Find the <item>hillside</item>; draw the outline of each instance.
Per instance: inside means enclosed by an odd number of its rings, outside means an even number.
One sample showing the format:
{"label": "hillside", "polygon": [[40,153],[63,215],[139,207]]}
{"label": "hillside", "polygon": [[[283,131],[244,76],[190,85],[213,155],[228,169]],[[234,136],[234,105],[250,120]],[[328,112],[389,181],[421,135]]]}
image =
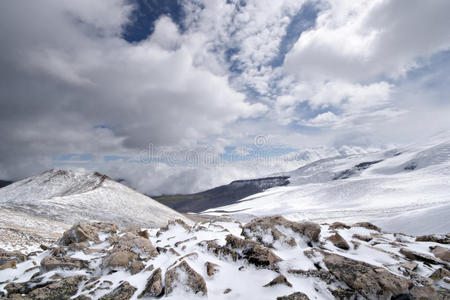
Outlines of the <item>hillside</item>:
{"label": "hillside", "polygon": [[57,170],[49,170],[39,175],[30,177],[12,184],[0,189],[0,227],[36,233],[46,237],[53,237],[73,224],[80,221],[111,221],[122,227],[136,226],[157,227],[161,226],[171,219],[179,218],[189,222],[185,217],[173,210],[105,176],[98,173],[89,174],[80,172]]}
{"label": "hillside", "polygon": [[[449,232],[450,222],[445,214],[435,212],[444,211],[448,212],[450,208],[450,139],[436,139],[429,142],[392,150],[365,154],[333,157],[316,161],[291,172],[277,174],[273,176],[289,176],[290,185],[281,187],[276,187],[240,200],[234,204],[204,211],[208,214],[228,214],[243,220],[258,216],[281,214],[293,220],[307,219],[319,221],[347,220],[351,221],[370,220],[383,226],[387,230],[419,234],[426,233]],[[415,219],[425,222],[417,226]]]}

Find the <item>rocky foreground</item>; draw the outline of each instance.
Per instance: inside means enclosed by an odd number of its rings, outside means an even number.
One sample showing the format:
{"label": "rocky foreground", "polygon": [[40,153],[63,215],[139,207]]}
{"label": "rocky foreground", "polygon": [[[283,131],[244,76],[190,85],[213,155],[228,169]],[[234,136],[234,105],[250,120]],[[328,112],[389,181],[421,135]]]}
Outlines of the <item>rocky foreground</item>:
{"label": "rocky foreground", "polygon": [[324,224],[320,225],[309,222],[292,222],[280,217],[267,217],[253,220],[245,225],[230,219],[217,219],[197,224],[192,227],[180,220],[172,221],[166,226],[158,229],[131,228],[121,232],[116,225],[109,223],[80,223],[66,231],[55,246],[41,245],[42,251],[25,254],[17,251],[0,250],[0,298],[5,299],[143,299],[164,296],[174,299],[183,299],[207,297],[211,299],[278,299],[282,300],[309,299],[450,299],[450,235],[413,237],[402,234],[390,234],[369,223],[358,223],[350,226],[342,223]]}

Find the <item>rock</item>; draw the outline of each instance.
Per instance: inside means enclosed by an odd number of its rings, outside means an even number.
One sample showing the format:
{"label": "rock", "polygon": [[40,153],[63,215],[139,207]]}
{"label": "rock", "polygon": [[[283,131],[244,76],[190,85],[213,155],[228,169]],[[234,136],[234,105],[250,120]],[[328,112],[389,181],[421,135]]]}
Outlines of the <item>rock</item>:
{"label": "rock", "polygon": [[71,243],[68,247],[70,250],[75,251],[82,250],[88,248],[90,245],[88,241],[84,241],[84,242],[75,243]]}
{"label": "rock", "polygon": [[277,297],[277,300],[309,300],[309,297],[305,294],[301,292],[296,292],[291,294],[287,296],[285,296]]}
{"label": "rock", "polygon": [[124,282],[111,292],[104,296],[98,299],[101,300],[129,300],[133,295],[136,292],[137,288],[136,288],[131,285],[126,281],[124,281]]}
{"label": "rock", "polygon": [[299,275],[305,277],[313,277],[321,279],[323,281],[329,285],[333,283],[336,280],[333,280],[333,275],[329,272],[323,269],[317,270],[309,270],[293,269],[289,269],[287,273],[292,274]]}
{"label": "rock", "polygon": [[178,288],[194,294],[200,294],[206,297],[207,293],[207,288],[206,283],[203,277],[190,267],[188,263],[183,260],[180,264],[168,270],[165,275],[165,295],[171,294],[174,290]]}
{"label": "rock", "polygon": [[450,250],[446,248],[439,246],[431,246],[430,248],[431,252],[435,257],[439,258],[444,261],[449,262],[450,262]]}
{"label": "rock", "polygon": [[400,267],[401,266],[406,269],[410,271],[414,271],[417,268],[418,264],[412,261],[407,261],[409,262],[404,262],[400,263]]}
{"label": "rock", "polygon": [[132,252],[138,255],[141,259],[157,257],[158,253],[157,249],[153,246],[149,239],[147,239],[132,233],[126,233],[119,238],[112,251],[113,252],[125,251]]}
{"label": "rock", "polygon": [[263,246],[262,246],[251,240],[245,240],[237,237],[230,234],[226,236],[226,247],[233,249],[241,249],[243,258],[247,260],[249,263],[253,264],[257,267],[270,269],[275,270],[279,269],[276,263],[282,261],[282,259],[276,255],[269,249]]}
{"label": "rock", "polygon": [[357,291],[365,297],[370,298],[384,296],[388,297],[390,295],[394,296],[402,294],[408,291],[409,286],[413,284],[411,281],[396,275],[383,268],[377,267],[369,264],[344,257],[340,255],[324,252],[324,263],[330,272],[339,280],[344,282],[351,288]]}
{"label": "rock", "polygon": [[91,300],[91,298],[87,296],[83,295],[80,295],[74,298],[71,299],[75,300]]}
{"label": "rock", "polygon": [[421,253],[404,248],[401,248],[399,252],[409,259],[414,260],[422,261],[430,264],[434,264],[436,265],[441,264],[440,262],[436,260],[433,256],[422,253]]}
{"label": "rock", "polygon": [[8,251],[0,248],[0,270],[4,270],[10,268],[15,268],[17,263],[19,263],[23,262],[27,260],[27,256],[18,251]]}
{"label": "rock", "polygon": [[340,234],[336,232],[335,234],[327,238],[329,240],[337,247],[344,250],[348,250],[350,247],[348,243],[345,240]]}
{"label": "rock", "polygon": [[352,227],[362,227],[370,230],[374,230],[380,232],[381,232],[381,228],[380,228],[373,224],[369,222],[360,222],[353,224]]}
{"label": "rock", "polygon": [[218,267],[219,267],[218,265],[210,262],[206,262],[205,264],[207,272],[207,275],[211,277],[218,271]]}
{"label": "rock", "polygon": [[441,268],[438,269],[432,273],[429,277],[430,278],[435,281],[438,281],[446,277],[449,277],[450,279],[450,272],[448,270]]}
{"label": "rock", "polygon": [[41,273],[47,272],[58,268],[65,269],[81,269],[88,268],[89,264],[89,262],[84,260],[77,259],[65,256],[61,257],[58,257],[50,255],[44,258],[41,262]]}
{"label": "rock", "polygon": [[414,286],[410,291],[410,295],[412,299],[418,299],[422,300],[433,299],[438,299],[438,295],[436,291],[430,286],[424,286],[418,287],[420,286]]}
{"label": "rock", "polygon": [[170,227],[176,226],[177,224],[182,226],[185,230],[189,232],[192,231],[192,227],[187,224],[182,220],[181,219],[177,219],[175,220],[170,220],[166,226],[160,228],[156,235],[158,237],[164,232],[168,231]]}
{"label": "rock", "polygon": [[90,223],[79,223],[70,228],[69,230],[65,231],[62,237],[58,242],[58,244],[67,246],[73,243],[78,243],[82,242],[87,241],[99,242],[99,238],[98,233],[100,232],[109,233],[113,233],[117,232],[118,228],[115,224],[103,222],[92,222]]}
{"label": "rock", "polygon": [[420,236],[416,238],[416,241],[427,242],[432,242],[444,244],[450,244],[450,234],[445,234],[447,235],[426,235]]}
{"label": "rock", "polygon": [[150,238],[150,236],[147,230],[141,230],[143,231],[138,231],[137,234],[142,237],[148,239]]}
{"label": "rock", "polygon": [[140,261],[132,261],[130,267],[130,271],[132,275],[136,274],[142,271],[145,267],[145,265]]}
{"label": "rock", "polygon": [[224,246],[219,246],[215,240],[206,240],[208,241],[203,241],[197,244],[200,246],[205,247],[206,247],[208,251],[210,251],[220,258],[230,256],[234,262],[235,260],[239,259],[243,257],[238,253]]}
{"label": "rock", "polygon": [[[295,239],[290,238],[280,231],[277,227],[281,226],[290,229],[306,238],[306,242],[310,244],[312,242],[318,242],[320,233],[320,225],[310,222],[292,222],[280,216],[270,216],[272,217],[255,218],[244,226],[241,234],[247,238],[255,238],[260,243],[268,247],[273,247],[273,242],[279,240],[288,244],[296,246]],[[266,235],[269,233],[272,237],[272,242],[266,242]]]}
{"label": "rock", "polygon": [[163,294],[164,291],[162,281],[162,272],[161,268],[157,268],[151,275],[148,279],[145,288],[142,293],[138,296],[138,298],[145,297],[158,297]]}
{"label": "rock", "polygon": [[341,222],[335,222],[333,223],[329,226],[330,231],[331,230],[338,229],[349,229],[352,227]]}
{"label": "rock", "polygon": [[224,290],[223,294],[227,294],[231,292],[232,290],[229,288],[228,288]]}
{"label": "rock", "polygon": [[284,275],[280,275],[268,283],[264,285],[264,287],[268,287],[276,285],[283,284],[289,287],[292,287],[292,285],[287,279]]}
{"label": "rock", "polygon": [[358,299],[358,295],[357,295],[356,291],[350,289],[346,289],[338,288],[334,290],[330,290],[333,296],[337,299],[343,300],[352,299]]}
{"label": "rock", "polygon": [[194,237],[189,238],[185,240],[176,242],[174,245],[176,247],[180,246],[179,245],[190,241],[197,240],[197,237],[194,236]]}
{"label": "rock", "polygon": [[82,281],[86,280],[86,277],[82,275],[77,275],[79,276],[74,276],[65,278],[61,280],[33,290],[27,294],[27,298],[35,300],[50,300],[68,299],[74,295],[78,292],[78,286]]}
{"label": "rock", "polygon": [[0,266],[0,272],[1,270],[10,269],[8,268],[16,269],[16,267],[17,261],[15,260],[11,260],[1,265]]}
{"label": "rock", "polygon": [[353,238],[355,238],[362,241],[369,242],[373,239],[371,236],[357,234],[353,234],[352,237]]}

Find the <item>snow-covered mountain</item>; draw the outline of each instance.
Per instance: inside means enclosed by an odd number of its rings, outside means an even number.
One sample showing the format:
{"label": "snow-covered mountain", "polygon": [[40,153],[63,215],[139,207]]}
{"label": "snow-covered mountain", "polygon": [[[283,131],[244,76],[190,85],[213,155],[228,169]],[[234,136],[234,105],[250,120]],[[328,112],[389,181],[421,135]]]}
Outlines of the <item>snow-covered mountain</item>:
{"label": "snow-covered mountain", "polygon": [[351,155],[345,155],[319,160],[287,173],[275,174],[273,176],[289,176],[290,185],[281,187],[275,187],[243,199],[234,204],[207,210],[207,214],[221,214],[225,212],[241,219],[266,215],[281,214],[293,220],[308,219],[321,221],[344,220],[370,220],[391,231],[400,231],[417,234],[433,232],[450,232],[450,222],[448,218],[450,211],[450,139],[437,138],[429,142],[391,150]]}
{"label": "snow-covered mountain", "polygon": [[90,221],[94,220],[115,222],[123,227],[138,225],[142,226],[157,227],[162,226],[172,219],[182,219],[189,222],[184,216],[144,195],[137,192],[111,179],[107,176],[97,173],[89,174],[78,172],[52,169],[39,175],[30,177],[12,184],[0,189],[0,228],[16,228],[22,230],[32,230],[45,235],[54,232],[54,227],[63,230],[68,226],[80,221]]}

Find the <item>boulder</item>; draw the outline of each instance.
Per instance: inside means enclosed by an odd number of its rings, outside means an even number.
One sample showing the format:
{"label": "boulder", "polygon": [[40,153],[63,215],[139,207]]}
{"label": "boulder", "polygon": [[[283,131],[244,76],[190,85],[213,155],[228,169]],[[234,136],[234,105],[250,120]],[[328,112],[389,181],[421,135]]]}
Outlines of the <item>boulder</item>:
{"label": "boulder", "polygon": [[340,229],[349,229],[352,227],[341,222],[335,222],[333,223],[329,226],[330,231],[331,230]]}
{"label": "boulder", "polygon": [[214,254],[220,258],[229,257],[231,257],[234,262],[238,259],[242,258],[242,256],[238,253],[224,246],[220,246],[215,240],[206,240],[199,243],[198,244],[199,246],[206,247],[206,249]]}
{"label": "boulder", "polygon": [[353,234],[352,237],[365,242],[369,242],[373,239],[372,237],[367,235]]}
{"label": "boulder", "polygon": [[449,262],[450,262],[450,250],[441,246],[431,246],[430,249],[432,254],[436,257],[444,261]]}
{"label": "boulder", "polygon": [[118,228],[115,224],[103,222],[91,222],[89,223],[85,222],[83,223],[79,223],[75,225],[68,230],[64,232],[63,236],[59,239],[58,244],[66,246],[74,243],[78,243],[82,242],[87,241],[99,242],[99,238],[98,233],[100,232],[109,233],[113,233],[117,232]]}
{"label": "boulder", "polygon": [[77,293],[79,284],[87,278],[81,275],[76,276],[68,277],[53,283],[51,283],[43,287],[37,288],[33,290],[26,295],[26,298],[36,300],[51,300],[68,299]]}
{"label": "boulder", "polygon": [[41,260],[41,273],[47,272],[58,268],[65,269],[71,269],[69,270],[77,269],[81,269],[88,268],[90,262],[83,260],[69,257],[65,256],[59,257],[51,255],[50,255]]}
{"label": "boulder", "polygon": [[330,241],[337,247],[341,249],[346,250],[350,249],[350,247],[348,243],[346,241],[340,234],[336,232],[335,234],[327,238]]}
{"label": "boulder", "polygon": [[401,248],[399,252],[405,256],[407,258],[411,260],[423,261],[423,262],[436,265],[441,264],[436,258],[430,255],[418,252],[404,248]]}
{"label": "boulder", "polygon": [[407,292],[412,283],[410,280],[396,275],[383,268],[371,265],[364,262],[358,261],[336,254],[324,252],[324,263],[328,269],[338,280],[342,281],[355,290],[367,298],[396,296]]}
{"label": "boulder", "polygon": [[269,249],[256,243],[255,241],[242,239],[230,234],[226,236],[226,247],[233,249],[240,249],[242,253],[243,258],[247,260],[249,263],[253,264],[257,267],[261,268],[265,268],[275,270],[279,269],[276,263],[282,261],[282,259],[276,255]]}
{"label": "boulder", "polygon": [[362,227],[370,230],[374,230],[380,232],[381,232],[381,228],[369,222],[360,222],[353,224],[352,227]]}
{"label": "boulder", "polygon": [[129,300],[133,295],[136,291],[138,289],[131,285],[126,281],[125,281],[119,285],[116,289],[100,298],[98,299],[101,300]]}
{"label": "boulder", "polygon": [[430,278],[435,281],[438,281],[446,277],[449,277],[450,279],[450,272],[448,270],[441,268],[438,269],[432,273],[429,277]]}
{"label": "boulder", "polygon": [[156,268],[148,279],[145,288],[142,293],[138,296],[138,298],[145,297],[158,297],[163,294],[164,290],[162,280],[162,272],[161,268]]}
{"label": "boulder", "polygon": [[301,292],[296,292],[291,294],[287,296],[285,296],[277,297],[277,300],[309,300],[309,297],[305,294]]}
{"label": "boulder", "polygon": [[[244,226],[241,234],[247,238],[253,238],[260,243],[268,247],[272,247],[274,241],[280,241],[292,246],[296,246],[295,239],[289,237],[280,231],[277,227],[284,227],[293,231],[301,235],[305,238],[307,243],[318,242],[320,233],[320,227],[318,224],[310,222],[293,222],[288,220],[281,216],[270,216],[272,217],[255,218]],[[266,234],[271,234],[271,242],[267,242]]]}
{"label": "boulder", "polygon": [[208,262],[205,263],[207,275],[210,277],[211,277],[218,271],[218,267],[220,267],[216,264],[212,263],[208,261]]}
{"label": "boulder", "polygon": [[416,239],[416,241],[427,242],[432,242],[444,244],[450,244],[450,234],[442,235],[437,235],[431,234],[433,235],[428,235],[418,236]]}
{"label": "boulder", "polygon": [[190,267],[188,263],[183,260],[180,264],[166,271],[165,278],[165,294],[168,295],[172,293],[176,289],[183,289],[187,292],[195,294],[207,295],[207,288],[206,283],[203,277]]}
{"label": "boulder", "polygon": [[175,220],[170,220],[166,226],[160,228],[156,235],[158,237],[164,232],[168,231],[170,227],[176,226],[179,225],[189,232],[192,231],[192,227],[187,224],[182,220],[181,219],[177,219]]}
{"label": "boulder", "polygon": [[0,270],[3,270],[11,268],[16,268],[16,264],[19,263],[24,262],[27,258],[27,256],[18,251],[8,251],[0,248]]}
{"label": "boulder", "polygon": [[157,249],[153,246],[149,239],[147,239],[136,234],[130,233],[128,232],[119,238],[112,251],[112,252],[116,252],[125,251],[134,253],[138,255],[141,259],[157,257],[158,253]]}
{"label": "boulder", "polygon": [[266,287],[270,287],[276,285],[281,285],[279,284],[285,285],[289,287],[292,287],[292,285],[287,279],[284,275],[280,275],[278,276],[268,283],[263,286]]}

